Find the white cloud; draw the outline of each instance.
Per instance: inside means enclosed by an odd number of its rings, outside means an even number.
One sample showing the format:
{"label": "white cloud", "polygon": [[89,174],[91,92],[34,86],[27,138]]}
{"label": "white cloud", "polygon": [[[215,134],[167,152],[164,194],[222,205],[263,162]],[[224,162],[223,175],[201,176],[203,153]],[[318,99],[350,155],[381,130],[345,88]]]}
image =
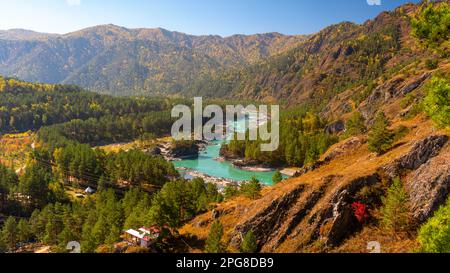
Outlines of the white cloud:
{"label": "white cloud", "polygon": [[82,1],[83,0],[66,0],[67,5],[72,6],[80,6]]}
{"label": "white cloud", "polygon": [[373,5],[380,6],[382,4],[381,1],[382,0],[367,0],[367,4],[371,6],[375,6]]}

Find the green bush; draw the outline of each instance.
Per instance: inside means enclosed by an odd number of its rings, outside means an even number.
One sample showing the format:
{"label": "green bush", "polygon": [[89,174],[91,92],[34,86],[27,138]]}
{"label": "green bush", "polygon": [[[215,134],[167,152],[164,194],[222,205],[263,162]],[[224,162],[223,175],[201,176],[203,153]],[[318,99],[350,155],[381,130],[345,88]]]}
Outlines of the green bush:
{"label": "green bush", "polygon": [[394,134],[394,142],[398,141],[407,135],[410,131],[411,130],[407,127],[403,125],[401,125],[396,128],[395,127]]}
{"label": "green bush", "polygon": [[432,120],[440,126],[444,127],[450,125],[450,80],[436,76],[431,79],[431,80],[427,87],[428,93],[423,102],[425,112],[430,116]]}
{"label": "green bush", "polygon": [[438,66],[438,60],[436,59],[427,59],[425,63],[427,69],[433,70],[437,68]]}
{"label": "green bush", "polygon": [[446,205],[442,206],[435,214],[431,219],[420,228],[418,236],[418,240],[421,245],[420,251],[428,253],[450,253],[450,198]]}
{"label": "green bush", "polygon": [[239,195],[239,188],[238,186],[234,184],[229,184],[231,185],[227,185],[224,189],[224,195],[225,199],[229,199],[234,197],[238,195]]}
{"label": "green bush", "polygon": [[448,3],[443,2],[437,5],[429,4],[424,7],[416,17],[412,19],[412,34],[419,39],[426,46],[432,48],[438,47],[442,44],[448,42],[450,39],[450,7]]}
{"label": "green bush", "polygon": [[409,106],[413,104],[416,98],[415,97],[412,93],[410,93],[406,95],[400,102],[400,107],[401,105],[402,109],[405,109],[409,107]]}

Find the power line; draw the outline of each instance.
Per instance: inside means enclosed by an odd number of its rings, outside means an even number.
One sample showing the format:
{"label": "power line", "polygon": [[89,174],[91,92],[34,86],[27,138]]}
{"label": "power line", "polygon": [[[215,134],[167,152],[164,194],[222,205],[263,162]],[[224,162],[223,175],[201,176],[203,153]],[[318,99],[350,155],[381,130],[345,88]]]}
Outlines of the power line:
{"label": "power line", "polygon": [[[67,176],[72,177],[80,177],[80,178],[94,183],[100,181],[102,178],[105,179],[105,177],[90,173],[90,172],[83,171],[82,173],[77,173],[74,171],[69,170],[55,164],[55,163],[42,159],[43,158],[33,157],[42,164],[49,168],[54,167],[61,171],[62,172]],[[104,180],[105,182],[110,184],[113,185],[117,183],[109,180]],[[162,186],[152,184],[151,183],[152,187],[158,188],[162,188]]]}

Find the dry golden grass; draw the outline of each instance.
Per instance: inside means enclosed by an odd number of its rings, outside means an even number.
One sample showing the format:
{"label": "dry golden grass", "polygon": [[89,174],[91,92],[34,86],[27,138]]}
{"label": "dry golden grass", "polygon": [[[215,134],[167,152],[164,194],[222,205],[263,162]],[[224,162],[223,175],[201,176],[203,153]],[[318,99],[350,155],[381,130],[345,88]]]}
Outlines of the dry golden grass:
{"label": "dry golden grass", "polygon": [[[327,207],[333,194],[342,187],[358,178],[375,174],[381,166],[388,164],[408,152],[416,142],[430,135],[441,134],[447,134],[444,130],[435,129],[432,123],[422,114],[410,120],[393,120],[392,129],[402,125],[409,128],[409,133],[397,141],[395,148],[381,156],[369,152],[366,143],[332,160],[327,164],[313,171],[299,177],[289,179],[272,187],[265,188],[259,200],[253,201],[240,197],[218,205],[217,210],[223,212],[219,218],[224,227],[225,234],[224,242],[228,242],[236,226],[260,212],[262,208],[269,206],[274,200],[290,192],[301,184],[305,184],[311,189],[315,189],[324,183],[324,178],[332,175],[336,177],[323,196],[309,214],[310,215]],[[367,242],[377,238],[384,247],[386,252],[412,252],[417,244],[411,236],[401,235],[392,236],[374,227],[366,227],[358,234],[342,244],[342,246],[334,250],[325,250],[326,251],[349,252],[367,252]],[[277,252],[315,252],[324,251],[320,244],[302,248],[309,235],[308,225],[303,220],[286,240],[277,248]],[[211,213],[207,213],[198,217],[180,229],[180,233],[189,236],[195,236],[200,239],[206,240],[211,222]],[[329,149],[331,150],[340,145],[342,141]],[[198,223],[209,223],[206,225],[198,225]]]}
{"label": "dry golden grass", "polygon": [[376,242],[380,243],[382,253],[414,253],[419,247],[419,245],[412,234],[404,233],[395,233],[387,232],[376,226],[368,226],[354,236],[345,241],[342,245],[329,251],[333,253],[369,253],[372,251],[368,249],[368,242]]}
{"label": "dry golden grass", "polygon": [[[220,212],[219,222],[223,225],[224,233],[223,241],[224,245],[229,245],[230,236],[236,226],[239,222],[241,218],[245,213],[245,211],[254,201],[251,200],[244,197],[237,197],[217,205],[215,209]],[[210,228],[213,222],[210,211],[197,217],[184,226],[179,231],[180,235],[187,237],[194,236],[199,240],[205,241],[208,236]],[[194,248],[190,251],[196,252],[200,252],[203,250]],[[263,190],[263,193],[271,190],[267,188]],[[235,249],[228,249],[229,252],[235,252]]]}
{"label": "dry golden grass", "polygon": [[164,143],[171,142],[173,138],[169,137],[163,137],[158,139],[150,140],[136,140],[131,142],[123,143],[119,143],[102,146],[96,148],[101,149],[108,153],[112,153],[110,152],[116,153],[122,151],[127,151],[135,149],[140,149],[152,146],[152,145],[156,145],[160,143]]}

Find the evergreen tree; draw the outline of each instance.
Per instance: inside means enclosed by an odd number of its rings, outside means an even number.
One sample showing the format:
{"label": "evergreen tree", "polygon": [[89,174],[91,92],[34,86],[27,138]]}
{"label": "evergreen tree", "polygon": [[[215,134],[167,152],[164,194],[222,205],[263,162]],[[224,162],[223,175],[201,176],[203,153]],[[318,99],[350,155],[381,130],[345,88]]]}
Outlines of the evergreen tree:
{"label": "evergreen tree", "polygon": [[49,189],[49,184],[52,176],[47,169],[35,162],[30,162],[27,166],[24,175],[20,177],[19,190],[22,194],[30,196],[32,202],[31,206],[34,208],[40,208],[44,207],[48,200],[50,190]]}
{"label": "evergreen tree", "polygon": [[255,236],[254,235],[252,231],[250,229],[250,231],[246,233],[241,244],[241,252],[244,253],[256,253],[258,248],[258,247]]}
{"label": "evergreen tree", "polygon": [[221,241],[223,234],[223,227],[219,220],[216,220],[212,225],[210,231],[210,232],[206,241],[206,245],[205,250],[208,253],[223,253],[224,251]]}
{"label": "evergreen tree", "polygon": [[378,154],[382,154],[389,150],[392,147],[394,139],[394,133],[388,128],[389,122],[384,113],[380,112],[377,116],[374,124],[369,134],[368,144],[370,152],[375,152]]}
{"label": "evergreen tree", "polygon": [[357,111],[353,113],[353,114],[347,122],[346,125],[346,135],[349,136],[353,136],[363,134],[366,132],[365,120],[363,116],[362,116],[360,112]]}
{"label": "evergreen tree", "polygon": [[438,47],[442,44],[448,43],[450,36],[449,32],[450,30],[450,5],[444,1],[438,5],[430,4],[424,6],[412,21],[412,34],[419,39],[426,46],[432,48]]}
{"label": "evergreen tree", "polygon": [[36,239],[40,240],[43,236],[45,229],[44,217],[43,216],[46,210],[44,207],[44,209],[41,213],[38,209],[34,210],[29,220],[30,228],[32,233]]}
{"label": "evergreen tree", "polygon": [[127,217],[124,223],[124,228],[127,229],[139,227],[144,226],[146,223],[146,215],[149,210],[151,206],[149,199],[147,195],[144,195],[142,199],[132,210]]}
{"label": "evergreen tree", "polygon": [[1,235],[2,240],[6,247],[9,251],[13,250],[16,246],[17,242],[17,225],[16,221],[14,217],[8,217],[4,224],[3,228],[0,235]]}
{"label": "evergreen tree", "polygon": [[98,191],[102,191],[107,190],[108,186],[108,184],[105,177],[102,175],[99,180],[98,183],[97,191],[98,189]]}
{"label": "evergreen tree", "polygon": [[408,195],[404,189],[400,179],[396,178],[388,190],[387,195],[382,199],[383,207],[381,208],[382,222],[385,229],[390,231],[395,232],[407,230],[410,224],[410,214],[408,204]]}
{"label": "evergreen tree", "polygon": [[207,183],[206,186],[206,194],[210,203],[219,203],[223,201],[223,197],[222,194],[219,193],[217,185],[212,183]]}
{"label": "evergreen tree", "polygon": [[6,244],[1,236],[0,237],[0,253],[4,253],[7,252],[8,249],[7,248]]}
{"label": "evergreen tree", "polygon": [[225,199],[229,199],[234,197],[238,195],[239,194],[239,190],[238,186],[234,184],[229,184],[231,185],[227,185],[224,189],[224,195]]}
{"label": "evergreen tree", "polygon": [[32,235],[30,226],[27,220],[24,219],[20,219],[17,225],[17,238],[19,242],[23,243],[27,243],[30,239]]}
{"label": "evergreen tree", "polygon": [[14,172],[10,170],[0,163],[0,212],[2,212],[7,205],[8,194],[9,194],[12,188],[16,185],[17,185],[18,178]]}
{"label": "evergreen tree", "polygon": [[254,176],[251,181],[244,183],[241,186],[240,192],[246,197],[252,199],[257,199],[261,197],[261,191],[262,187],[259,181]]}
{"label": "evergreen tree", "polygon": [[277,184],[283,181],[283,179],[282,175],[280,171],[276,171],[272,178],[273,184]]}
{"label": "evergreen tree", "polygon": [[57,203],[53,206],[53,210],[50,211],[47,220],[45,227],[45,233],[43,241],[48,244],[54,244],[54,245],[58,243],[58,236],[63,229],[63,222],[61,217],[63,213],[63,208],[61,204]]}

